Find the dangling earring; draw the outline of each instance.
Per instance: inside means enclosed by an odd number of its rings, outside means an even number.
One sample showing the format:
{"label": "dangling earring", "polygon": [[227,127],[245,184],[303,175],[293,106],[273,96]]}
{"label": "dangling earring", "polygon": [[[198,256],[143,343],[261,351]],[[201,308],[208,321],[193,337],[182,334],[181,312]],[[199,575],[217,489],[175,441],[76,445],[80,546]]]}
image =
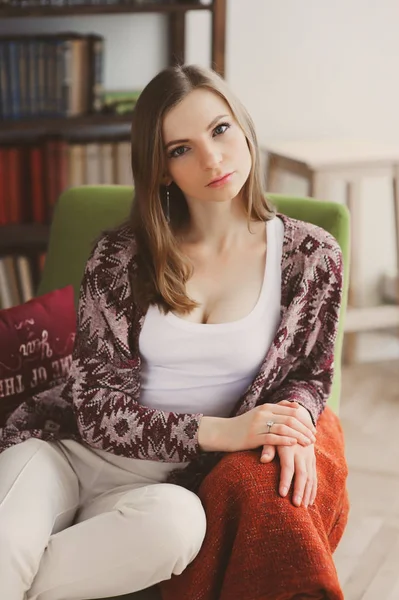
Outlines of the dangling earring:
{"label": "dangling earring", "polygon": [[166,192],[166,198],[167,202],[166,217],[167,222],[170,223],[170,198],[169,187],[167,187]]}

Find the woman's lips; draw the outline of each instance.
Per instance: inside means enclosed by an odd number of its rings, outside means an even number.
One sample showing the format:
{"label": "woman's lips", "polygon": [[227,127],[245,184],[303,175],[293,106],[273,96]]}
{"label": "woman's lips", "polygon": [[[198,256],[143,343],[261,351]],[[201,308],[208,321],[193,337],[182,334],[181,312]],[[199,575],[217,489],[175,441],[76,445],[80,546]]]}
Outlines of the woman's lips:
{"label": "woman's lips", "polygon": [[226,184],[230,181],[234,173],[235,172],[233,172],[226,175],[222,178],[209,184],[208,183],[208,187],[214,187],[212,188],[221,187]]}

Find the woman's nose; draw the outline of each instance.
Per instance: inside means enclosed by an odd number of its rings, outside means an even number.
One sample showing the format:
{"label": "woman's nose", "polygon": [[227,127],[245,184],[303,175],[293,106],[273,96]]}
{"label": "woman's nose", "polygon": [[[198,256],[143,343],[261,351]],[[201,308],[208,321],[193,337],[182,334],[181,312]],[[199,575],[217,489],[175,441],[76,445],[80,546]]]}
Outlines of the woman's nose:
{"label": "woman's nose", "polygon": [[222,154],[218,148],[212,147],[204,147],[201,151],[200,159],[202,167],[207,170],[213,169],[218,166],[219,166],[222,161]]}

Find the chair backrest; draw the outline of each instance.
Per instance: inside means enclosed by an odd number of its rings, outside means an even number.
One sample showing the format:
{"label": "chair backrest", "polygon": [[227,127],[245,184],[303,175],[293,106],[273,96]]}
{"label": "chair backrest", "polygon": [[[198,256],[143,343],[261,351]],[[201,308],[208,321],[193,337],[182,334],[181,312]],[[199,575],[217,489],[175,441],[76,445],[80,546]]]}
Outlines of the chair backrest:
{"label": "chair backrest", "polygon": [[[86,262],[94,242],[102,231],[120,223],[128,216],[134,193],[133,188],[128,186],[102,186],[71,187],[61,195],[55,207],[46,261],[41,282],[38,291],[38,295],[70,284],[74,286],[76,304],[78,300],[80,283]],[[299,197],[290,197],[278,194],[269,194],[278,211],[291,217],[313,223],[322,227],[334,236],[342,249],[344,260],[344,289],[338,336],[335,351],[335,374],[332,394],[329,400],[329,405],[338,412],[340,389],[342,348],[344,328],[344,317],[346,308],[349,273],[349,213],[345,206],[340,204]]]}

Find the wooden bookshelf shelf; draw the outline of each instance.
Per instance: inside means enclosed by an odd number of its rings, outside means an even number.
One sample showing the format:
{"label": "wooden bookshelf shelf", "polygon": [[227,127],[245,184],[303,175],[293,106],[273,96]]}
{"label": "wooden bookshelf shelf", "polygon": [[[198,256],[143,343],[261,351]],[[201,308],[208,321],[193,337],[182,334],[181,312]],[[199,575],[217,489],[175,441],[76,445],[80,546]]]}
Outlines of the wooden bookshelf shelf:
{"label": "wooden bookshelf shelf", "polygon": [[57,118],[35,117],[29,119],[7,120],[0,120],[0,134],[4,133],[21,131],[24,132],[36,131],[47,132],[60,132],[87,127],[108,126],[131,123],[132,114],[129,113],[121,115],[117,114],[105,114],[96,114],[65,118]]}
{"label": "wooden bookshelf shelf", "polygon": [[49,225],[44,225],[43,224],[12,224],[0,226],[0,256],[13,253],[29,253],[44,252],[47,248],[50,230]]}
{"label": "wooden bookshelf shelf", "polygon": [[[124,126],[130,126],[132,113],[122,114],[102,113],[66,118],[54,117],[33,117],[21,119],[6,118],[0,121],[0,159],[3,165],[0,186],[7,185],[5,194],[0,194],[0,201],[7,200],[7,211],[12,202],[33,204],[33,189],[35,190],[35,198],[47,205],[48,197],[57,197],[61,176],[60,163],[68,168],[61,173],[68,175],[63,179],[80,181],[72,185],[81,185],[87,177],[87,158],[90,150],[91,167],[98,149],[89,146],[88,140],[93,140],[91,146],[100,146],[99,138],[107,138],[107,148],[99,154],[101,160],[107,160],[113,170],[109,179],[120,181],[127,174],[121,169],[116,169],[115,164],[123,165],[127,155],[125,146],[128,141],[118,141],[124,134]],[[9,92],[18,88],[19,80],[10,87],[10,69],[15,67],[15,60],[22,55],[22,67],[25,54],[18,47],[19,37],[31,35],[35,39],[36,25],[31,33],[26,25],[29,19],[49,17],[59,18],[88,15],[135,14],[164,14],[167,31],[165,53],[165,66],[185,63],[187,40],[186,13],[192,11],[207,11],[210,16],[210,66],[223,77],[225,72],[226,20],[227,0],[211,0],[209,4],[196,0],[122,0],[119,4],[104,3],[112,0],[90,0],[93,4],[75,4],[56,6],[37,2],[35,6],[10,6],[15,0],[0,0],[0,22],[6,19],[27,19],[21,22],[21,31],[14,31],[10,37],[4,29],[5,42],[3,49],[7,47],[7,54],[0,55],[8,57],[10,39],[13,46],[13,66],[2,70],[0,78],[3,82],[5,76],[7,94],[2,93],[6,100],[6,109],[3,114],[8,115],[19,112],[15,108],[8,111],[8,104],[16,98]],[[0,256],[15,255],[26,255],[32,258],[32,264],[39,262],[35,259],[47,250],[50,226],[37,224],[0,225]],[[9,193],[10,183],[7,175],[9,163],[22,174],[12,179],[12,193]],[[74,149],[69,153],[57,153],[64,143]],[[32,273],[36,284],[40,274],[38,268]],[[38,175],[34,189],[31,175],[34,171]],[[75,136],[81,141],[73,144],[73,137],[82,130],[83,136]],[[100,106],[100,103],[86,103],[82,106]],[[45,169],[49,161],[55,168]],[[44,140],[30,140],[37,135]],[[52,31],[46,26],[46,36]],[[32,48],[27,56],[32,60]],[[40,57],[46,56],[42,47],[41,52]],[[103,1],[104,4],[94,4],[94,1]],[[55,135],[61,140],[50,140]],[[49,77],[47,70],[44,80]],[[92,68],[91,75],[97,72]],[[154,40],[147,40],[150,45]],[[31,106],[38,106],[34,101]]]}
{"label": "wooden bookshelf shelf", "polygon": [[179,3],[175,2],[155,3],[144,2],[136,3],[130,3],[95,5],[52,6],[12,7],[0,7],[0,18],[47,17],[73,16],[80,15],[112,14],[129,13],[183,13],[194,10],[212,10],[212,4],[208,5],[204,5],[196,2],[185,2]]}

